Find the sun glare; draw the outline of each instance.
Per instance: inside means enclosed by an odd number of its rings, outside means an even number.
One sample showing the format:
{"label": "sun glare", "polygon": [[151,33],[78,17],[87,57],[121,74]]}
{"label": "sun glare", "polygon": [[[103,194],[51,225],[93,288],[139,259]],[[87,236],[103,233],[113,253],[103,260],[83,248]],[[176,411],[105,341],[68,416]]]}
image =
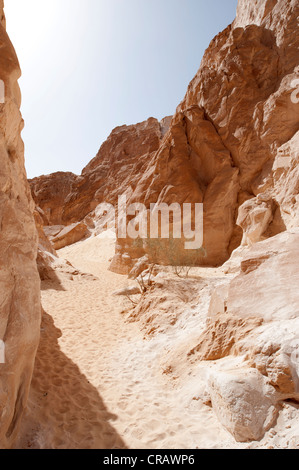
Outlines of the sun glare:
{"label": "sun glare", "polygon": [[5,12],[7,19],[7,31],[17,51],[20,62],[24,61],[37,60],[43,48],[43,44],[51,32],[51,26],[56,15],[59,14],[59,0],[53,0],[50,2],[46,2],[38,0],[27,0],[25,3],[24,0],[6,0],[5,5]]}

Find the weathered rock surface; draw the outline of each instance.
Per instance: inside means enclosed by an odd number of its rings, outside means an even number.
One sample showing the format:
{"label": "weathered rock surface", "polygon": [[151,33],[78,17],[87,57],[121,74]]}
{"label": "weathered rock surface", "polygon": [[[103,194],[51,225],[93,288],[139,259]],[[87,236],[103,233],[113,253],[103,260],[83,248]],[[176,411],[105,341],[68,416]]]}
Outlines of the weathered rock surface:
{"label": "weathered rock surface", "polygon": [[227,305],[227,309],[231,314],[236,315],[242,318],[248,318],[254,316],[262,318],[266,322],[281,320],[287,320],[296,318],[299,314],[299,293],[298,289],[299,281],[299,273],[298,269],[299,257],[299,232],[295,233],[285,232],[274,237],[254,245],[243,258],[241,265],[241,274],[232,281],[229,287]]}
{"label": "weathered rock surface", "polygon": [[72,173],[68,172],[58,172],[53,174],[36,178],[29,181],[33,198],[36,203],[36,205],[42,209],[48,221],[47,225],[57,225],[62,224],[63,212],[64,203],[71,191],[72,185],[74,184],[78,177]]}
{"label": "weathered rock surface", "polygon": [[146,121],[135,125],[117,127],[103,144],[95,158],[84,168],[80,176],[69,173],[60,172],[46,176],[41,176],[30,181],[33,198],[38,206],[44,211],[49,220],[49,225],[68,225],[72,223],[81,222],[87,215],[91,213],[92,218],[96,216],[94,212],[97,206],[103,202],[117,204],[118,196],[124,194],[131,194],[137,185],[138,181],[143,173],[145,167],[153,154],[158,148],[165,133],[168,128],[170,119],[166,118],[160,122],[152,117]]}
{"label": "weathered rock surface", "polygon": [[0,448],[10,448],[16,437],[24,409],[26,405],[39,338],[41,317],[40,296],[40,282],[36,265],[37,245],[37,234],[33,216],[34,204],[32,200],[24,166],[24,148],[21,136],[23,122],[20,111],[21,96],[17,81],[20,76],[20,68],[16,54],[5,30],[5,19],[3,11],[3,0],[0,0],[0,40],[1,44],[0,57],[0,77],[5,86],[5,102],[0,104],[0,217],[1,223],[0,246],[0,339],[5,345],[5,363],[0,365]]}
{"label": "weathered rock surface", "polygon": [[46,251],[56,255],[56,253],[45,232],[44,227],[47,223],[48,222],[43,211],[38,207],[36,205],[34,212],[34,217],[39,239],[39,251]]}
{"label": "weathered rock surface", "polygon": [[243,230],[243,234],[242,245],[251,245],[257,242],[262,240],[262,236],[266,231],[270,224],[273,218],[272,211],[271,202],[261,200],[257,197],[249,200],[244,203],[239,209],[237,223]]}
{"label": "weathered rock surface", "polygon": [[211,372],[209,380],[209,386],[213,408],[220,422],[235,438],[238,442],[246,442],[250,440],[258,440],[262,438],[265,433],[274,423],[278,413],[276,404],[276,393],[274,388],[270,385],[263,375],[259,373],[256,369],[245,369],[243,370],[219,370]]}
{"label": "weathered rock surface", "polygon": [[[297,33],[299,9],[298,0],[239,0],[236,20],[212,41],[204,56],[199,71],[188,87],[187,93],[172,119],[165,119],[160,123],[152,118],[135,126],[125,126],[115,129],[81,176],[57,174],[35,179],[31,184],[35,200],[47,216],[49,226],[44,233],[56,241],[58,247],[75,241],[77,227],[98,233],[112,220],[112,213],[101,214],[97,208],[102,201],[116,205],[118,195],[126,194],[129,203],[144,203],[149,212],[150,204],[165,203],[204,203],[203,250],[194,253],[192,262],[201,265],[220,266],[230,258],[222,270],[230,275],[224,280],[204,281],[199,294],[199,280],[195,279],[182,282],[168,278],[163,279],[151,286],[128,317],[128,321],[140,321],[147,335],[152,336],[166,332],[178,324],[185,330],[184,320],[191,303],[195,313],[194,325],[205,324],[196,337],[185,336],[178,347],[185,368],[204,361],[210,373],[204,392],[206,402],[210,401],[221,423],[239,441],[259,440],[275,422],[281,402],[285,400],[299,400],[299,297],[298,293],[299,225],[299,122],[298,118],[299,94],[299,38]],[[152,246],[148,243],[136,244],[128,237],[118,239],[111,269],[134,278],[153,261]],[[167,250],[164,244],[154,246],[156,257],[167,264]],[[212,285],[217,287],[212,294],[206,323],[203,316]],[[177,246],[176,261],[187,256],[181,245]],[[50,182],[63,185],[62,194],[58,197]],[[177,353],[170,348],[169,355]]]}
{"label": "weathered rock surface", "polygon": [[[220,421],[233,435],[237,441],[259,440],[273,422],[279,410],[279,404],[284,400],[299,400],[299,322],[298,269],[299,229],[293,229],[289,232],[285,232],[255,244],[243,254],[239,274],[231,280],[219,286],[212,295],[206,327],[199,337],[198,344],[187,354],[191,362],[202,361],[216,361],[211,374],[211,380],[208,387],[213,407]],[[238,358],[239,362],[235,368],[232,362],[232,357]],[[243,367],[248,369],[243,373]]]}
{"label": "weathered rock surface", "polygon": [[[130,202],[144,203],[149,209],[150,203],[204,203],[204,249],[192,252],[192,262],[202,265],[221,265],[240,244],[251,244],[295,226],[298,221],[298,95],[299,60],[297,27],[298,3],[294,0],[257,1],[249,2],[243,0],[239,2],[236,20],[212,41],[204,56],[199,70],[189,86],[185,97],[172,119],[166,118],[160,122],[153,118],[136,125],[115,128],[95,157],[79,176],[68,173],[59,173],[34,179],[30,182],[34,199],[48,217],[50,225],[67,225],[80,222],[93,226],[96,206],[104,201],[115,205],[119,194],[126,194]],[[115,259],[110,269],[127,274],[138,258],[147,254],[151,258],[151,249],[147,243],[137,249],[130,237],[118,240]],[[179,257],[188,262],[190,255],[178,244]],[[160,258],[165,257],[165,242],[160,248]],[[132,259],[128,264],[127,255]]]}
{"label": "weathered rock surface", "polygon": [[83,222],[79,223],[72,224],[64,228],[57,234],[51,238],[52,243],[55,249],[58,250],[66,246],[71,245],[77,242],[82,240],[88,233],[87,226]]}
{"label": "weathered rock surface", "polygon": [[[298,103],[297,95],[299,71],[299,41],[297,31],[298,1],[292,0],[250,2],[243,0],[239,2],[236,21],[212,41],[204,56],[199,71],[190,84],[186,95],[173,118],[170,127],[160,147],[147,167],[132,196],[131,201],[145,202],[148,207],[150,203],[163,202],[204,202],[204,241],[205,255],[199,253],[197,262],[203,265],[220,265],[228,259],[232,251],[242,242],[242,231],[237,223],[238,209],[243,203],[248,204],[241,210],[248,213],[246,217],[239,212],[239,222],[247,227],[243,242],[255,242],[263,236],[272,236],[294,225],[298,212]],[[134,255],[134,248],[129,240],[119,240],[118,251]],[[251,214],[250,205],[259,207]]]}
{"label": "weathered rock surface", "polygon": [[79,279],[84,279],[92,281],[97,280],[97,277],[89,273],[86,273],[81,271],[75,267],[68,261],[54,254],[44,251],[39,251],[38,256],[38,265],[41,281],[48,281],[52,284],[54,288],[58,288],[62,285],[65,280],[69,280],[73,281]]}
{"label": "weathered rock surface", "polygon": [[203,332],[198,345],[191,350],[188,354],[189,357],[196,355],[196,360],[201,360],[212,361],[226,357],[234,353],[236,345],[238,342],[247,337],[250,332],[262,324],[262,320],[255,317],[244,319],[226,312],[225,314],[220,314],[214,317],[213,318],[205,331]]}

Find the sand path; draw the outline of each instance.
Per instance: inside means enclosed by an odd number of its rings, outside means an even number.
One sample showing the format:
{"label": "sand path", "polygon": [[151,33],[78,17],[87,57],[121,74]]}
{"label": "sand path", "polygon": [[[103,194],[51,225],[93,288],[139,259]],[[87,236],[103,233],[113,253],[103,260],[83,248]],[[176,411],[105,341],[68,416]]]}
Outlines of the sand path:
{"label": "sand path", "polygon": [[164,347],[157,348],[157,343],[145,338],[136,323],[126,323],[122,311],[126,300],[112,293],[128,284],[127,278],[108,271],[108,260],[113,255],[114,245],[112,241],[96,238],[62,249],[59,254],[83,272],[90,272],[99,278],[95,281],[81,279],[67,280],[59,288],[50,283],[44,283],[42,294],[43,307],[46,313],[42,327],[42,337],[36,364],[27,419],[24,420],[22,446],[37,448],[137,448],[156,449],[163,448],[174,449],[214,447],[233,444],[228,434],[219,425],[210,407],[199,408],[196,401],[193,406],[187,406],[182,390],[178,390],[160,373],[158,356]]}
{"label": "sand path", "polygon": [[[201,315],[204,319],[208,299],[201,292],[195,313],[187,309],[174,329],[168,329],[167,333],[145,338],[138,323],[128,323],[123,310],[131,304],[123,297],[114,296],[113,292],[129,284],[127,278],[108,271],[109,259],[114,253],[114,241],[94,238],[61,250],[59,255],[68,260],[81,271],[94,274],[99,280],[92,280],[79,276],[74,276],[73,280],[65,279],[61,282],[42,282],[42,301],[45,312],[43,316],[40,345],[38,350],[28,406],[22,425],[17,448],[60,449],[187,449],[206,448],[287,447],[297,442],[293,435],[299,426],[295,406],[286,404],[275,428],[268,432],[260,443],[245,444],[237,443],[219,423],[212,409],[195,398],[202,395],[199,380],[201,369],[192,369],[187,364],[179,381],[163,373],[163,359],[181,344],[185,352],[186,341],[201,328]],[[206,269],[201,275],[210,276]],[[295,431],[290,433],[292,427]]]}

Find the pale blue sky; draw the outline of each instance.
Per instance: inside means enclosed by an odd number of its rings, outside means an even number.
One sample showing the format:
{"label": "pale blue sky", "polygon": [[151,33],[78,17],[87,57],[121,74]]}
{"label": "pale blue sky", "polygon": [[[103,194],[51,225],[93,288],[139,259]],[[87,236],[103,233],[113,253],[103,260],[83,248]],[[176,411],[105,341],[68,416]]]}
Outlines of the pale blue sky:
{"label": "pale blue sky", "polygon": [[8,31],[17,52],[23,73],[20,83],[23,97],[22,111],[25,122],[25,128],[22,135],[25,143],[25,155],[28,178],[57,171],[72,171],[79,174],[83,168],[96,154],[101,144],[116,126],[140,122],[152,116],[160,119],[173,113],[184,96],[190,81],[198,70],[204,52],[215,35],[234,20],[238,0],[31,0],[5,0]]}

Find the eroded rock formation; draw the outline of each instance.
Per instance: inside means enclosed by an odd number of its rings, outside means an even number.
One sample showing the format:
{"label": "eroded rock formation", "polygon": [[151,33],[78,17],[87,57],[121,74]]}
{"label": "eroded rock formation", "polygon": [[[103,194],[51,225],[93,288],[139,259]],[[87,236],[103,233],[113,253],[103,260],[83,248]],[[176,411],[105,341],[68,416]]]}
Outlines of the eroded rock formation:
{"label": "eroded rock formation", "polygon": [[32,195],[38,207],[42,209],[47,219],[44,225],[61,225],[63,217],[63,210],[66,198],[67,198],[71,191],[72,186],[77,179],[77,176],[69,172],[59,172],[46,176],[42,176],[30,180],[30,184],[32,192]]}
{"label": "eroded rock formation", "polygon": [[[182,360],[181,370],[186,369],[186,364],[208,363],[202,395],[212,406],[222,425],[239,441],[259,440],[275,422],[282,402],[288,400],[299,401],[298,338],[298,261],[299,125],[298,116],[299,52],[298,24],[299,6],[297,0],[239,0],[236,20],[212,41],[204,56],[199,71],[188,87],[187,93],[172,119],[160,123],[153,118],[135,126],[124,126],[114,130],[95,158],[83,171],[81,176],[60,173],[30,181],[34,199],[45,215],[46,232],[58,248],[77,241],[90,232],[103,229],[103,220],[97,212],[97,206],[104,201],[115,205],[120,194],[126,194],[129,203],[143,203],[149,211],[150,204],[165,203],[204,203],[204,250],[198,252],[191,262],[201,265],[220,266],[229,259],[223,268],[223,278],[208,281],[198,295],[198,279],[176,284],[173,280],[155,281],[129,316],[129,321],[141,321],[142,328],[151,336],[165,332],[180,321],[180,314],[187,305],[200,309],[199,316],[209,306],[207,318],[194,344],[190,345],[190,338],[182,339],[177,352],[175,343],[166,355],[165,371],[179,373],[178,360]],[[142,243],[137,246],[130,238],[118,238],[111,269],[122,274],[131,272],[131,278],[144,272],[153,259],[149,243]],[[155,246],[157,260],[167,263],[165,245]],[[177,260],[182,260],[186,253],[178,246]],[[61,194],[52,191],[52,185],[64,186]]]}
{"label": "eroded rock formation", "polygon": [[[134,126],[123,126],[115,129],[101,148],[98,154],[83,171],[81,176],[59,173],[34,179],[30,182],[34,199],[47,215],[50,225],[66,225],[81,222],[87,215],[92,222],[97,205],[103,201],[116,204],[118,195],[126,194],[130,203],[144,203],[148,209],[151,203],[204,203],[204,250],[194,253],[195,262],[202,265],[221,265],[240,244],[250,244],[281,232],[298,222],[298,99],[296,92],[299,77],[297,24],[298,8],[297,0],[264,2],[239,2],[236,20],[212,41],[203,58],[199,71],[190,84],[186,95],[172,119],[168,118],[160,123],[153,118]],[[128,272],[138,257],[152,254],[146,242],[137,250],[131,238],[118,239],[113,269]],[[160,252],[161,258],[165,251],[162,243]]]}
{"label": "eroded rock formation", "polygon": [[[206,330],[202,334],[199,344],[188,354],[206,360],[221,360],[212,375],[215,379],[210,388],[212,404],[221,421],[237,440],[260,439],[273,421],[273,417],[278,414],[280,404],[285,400],[298,400],[299,394],[298,327],[299,298],[297,293],[298,279],[299,230],[296,228],[255,244],[243,257],[240,267],[240,273],[228,283],[228,289],[222,291],[222,302],[214,303],[211,307]],[[251,383],[249,379],[244,379],[245,375],[254,374],[261,385]],[[232,399],[232,389],[239,398],[237,408]],[[237,366],[227,356],[236,356],[241,359]],[[242,427],[238,424],[243,420],[244,410],[247,416]],[[236,377],[238,377],[238,385],[236,388]],[[215,383],[218,391],[215,395]]]}
{"label": "eroded rock formation", "polygon": [[24,166],[24,148],[21,136],[23,122],[20,112],[21,95],[17,81],[20,76],[20,68],[16,54],[5,30],[5,19],[3,9],[3,0],[0,0],[0,36],[1,41],[0,62],[0,77],[5,89],[5,98],[0,105],[0,159],[1,163],[0,178],[0,218],[1,222],[0,245],[1,262],[0,277],[0,335],[1,345],[5,347],[5,362],[0,364],[0,448],[7,448],[11,446],[16,436],[27,399],[39,337],[41,316],[40,307],[40,283],[36,265],[37,243],[37,235],[33,216],[34,204],[32,200]]}
{"label": "eroded rock formation", "polygon": [[[242,232],[237,224],[238,210],[243,203],[258,206],[264,210],[258,222],[253,214],[244,240],[250,240],[248,232],[254,232],[252,241],[257,242],[266,231],[272,236],[297,223],[298,211],[298,103],[295,90],[298,85],[299,69],[298,62],[299,56],[297,26],[298,4],[296,0],[251,2],[240,0],[235,22],[213,39],[203,58],[199,71],[190,84],[186,95],[173,118],[169,129],[158,151],[154,156],[133,194],[131,201],[145,202],[148,208],[150,203],[163,202],[169,203],[204,202],[204,251],[197,260],[200,264],[221,265],[241,242]],[[135,255],[130,239],[118,241],[118,251]]]}
{"label": "eroded rock formation", "polygon": [[103,144],[95,158],[84,168],[80,177],[70,173],[59,172],[46,176],[42,176],[29,181],[35,202],[45,213],[48,218],[48,225],[67,225],[80,222],[88,215],[94,218],[94,211],[101,202],[116,204],[120,195],[128,193],[130,195],[137,186],[138,182],[153,154],[158,149],[162,139],[168,129],[170,118],[166,118],[160,122],[152,117],[146,121],[135,125],[117,127]]}

